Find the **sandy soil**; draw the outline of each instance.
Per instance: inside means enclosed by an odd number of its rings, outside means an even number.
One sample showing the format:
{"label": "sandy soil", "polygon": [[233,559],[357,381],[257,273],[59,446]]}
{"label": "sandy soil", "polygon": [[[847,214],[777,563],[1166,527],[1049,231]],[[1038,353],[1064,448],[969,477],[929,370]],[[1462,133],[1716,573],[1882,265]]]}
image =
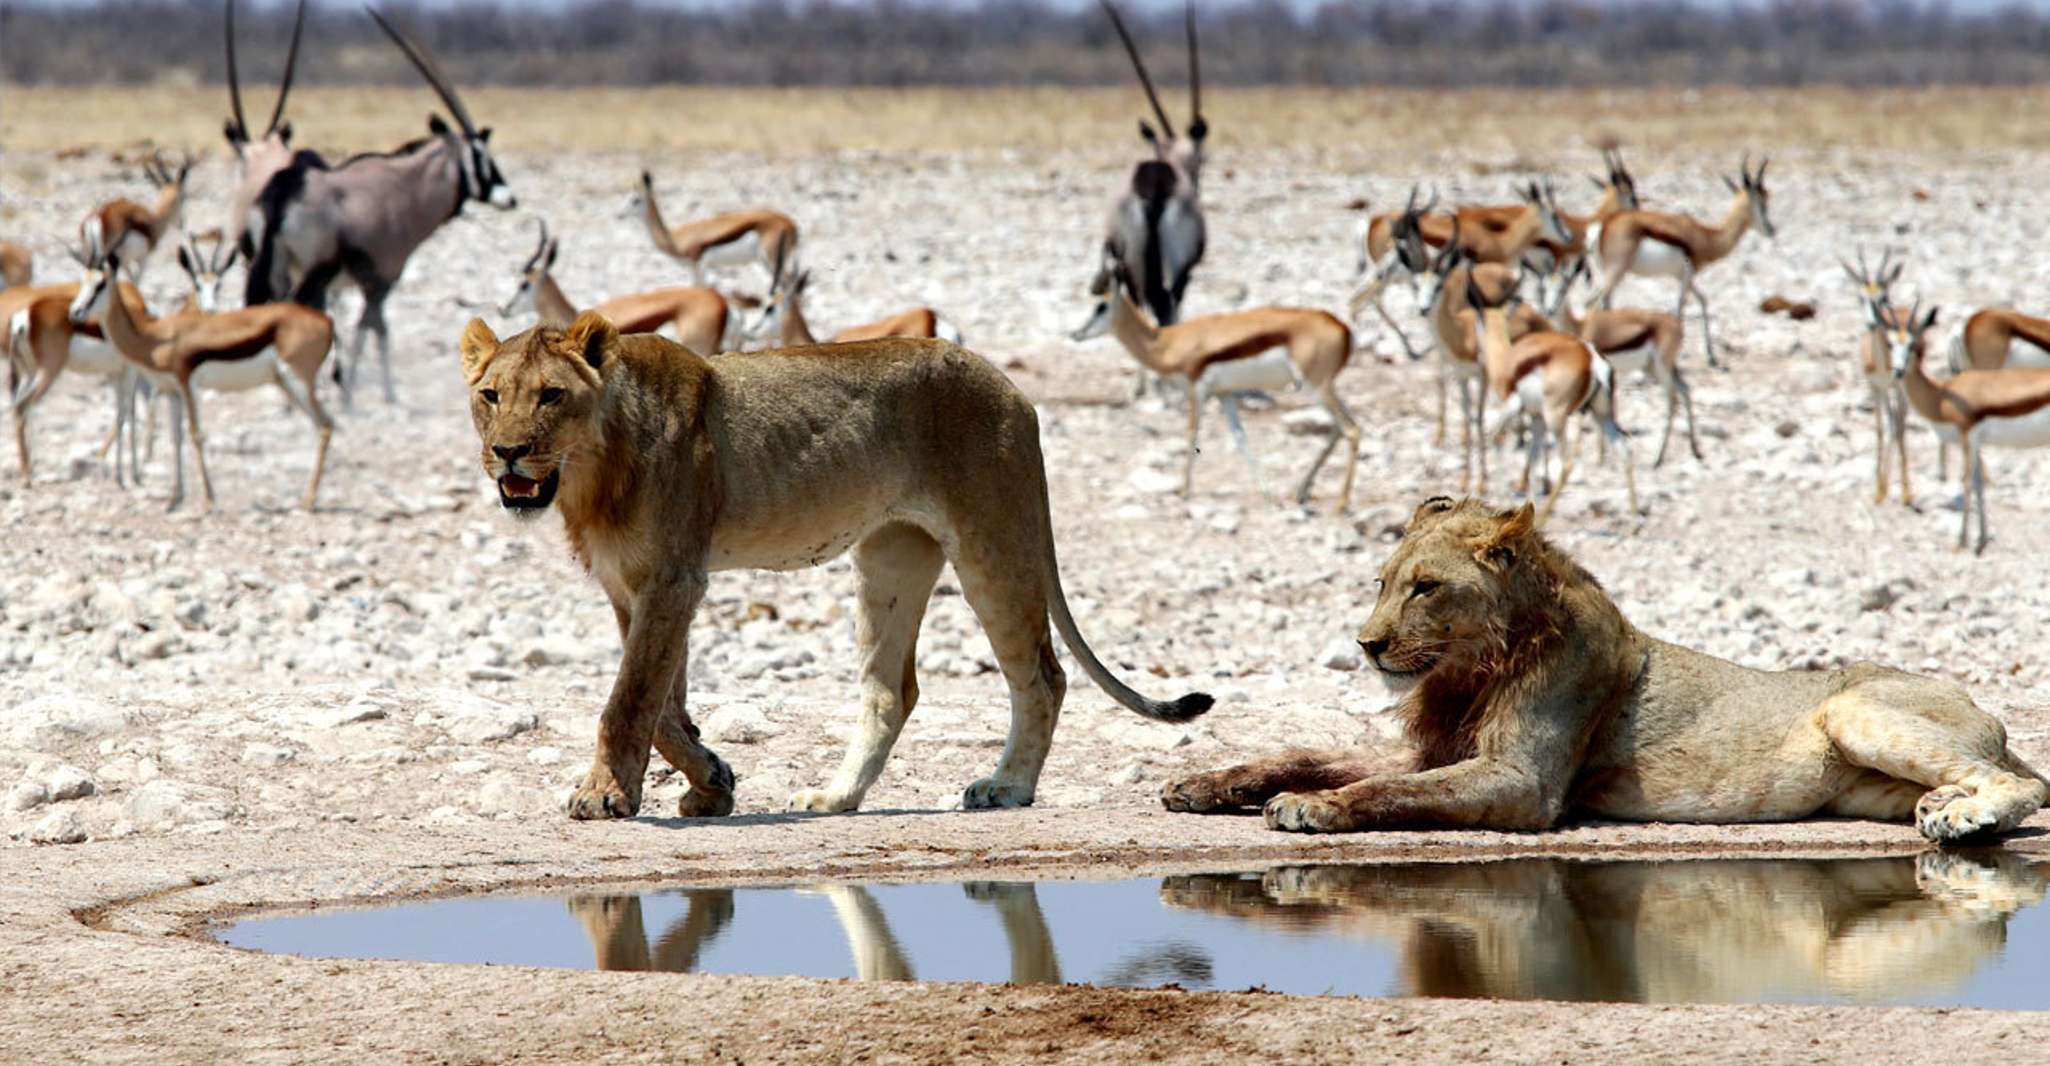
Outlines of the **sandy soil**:
{"label": "sandy soil", "polygon": [[[1563,1060],[1848,1061],[1927,1054],[1990,1062],[2050,1037],[2050,1020],[1976,1012],[1554,1006],[585,974],[259,958],[199,939],[207,917],[237,908],[577,881],[1034,867],[1080,875],[1310,857],[1550,849],[1916,850],[1906,828],[1847,823],[1742,828],[1596,827],[1537,837],[1391,834],[1332,843],[1272,837],[1251,820],[1169,817],[1151,799],[1166,777],[1289,744],[1389,743],[1381,695],[1338,654],[1365,613],[1393,524],[1457,478],[1456,455],[1431,445],[1432,367],[1360,359],[1341,389],[1370,428],[1352,515],[1332,514],[1333,468],[1308,510],[1265,502],[1211,418],[1194,501],[1176,498],[1181,417],[1160,404],[1120,407],[1132,371],[1110,341],[1074,346],[1093,241],[1123,153],[827,153],[765,167],[756,156],[592,154],[552,158],[508,150],[502,161],[526,206],[512,217],[473,209],[424,248],[392,303],[402,404],[364,400],[339,429],[318,514],[291,510],[313,450],[306,424],[265,393],[207,400],[218,511],[165,513],[167,445],[141,491],[118,489],[90,455],[109,418],[104,393],[67,379],[36,418],[37,480],[0,484],[0,788],[0,988],[0,1060],[40,1051],[93,1061],[504,1060],[1210,1060],[1235,1052],[1313,1061],[1400,1055],[1419,1062]],[[945,814],[997,757],[1007,713],[988,649],[956,591],[943,583],[920,645],[923,702],[863,816],[780,815],[785,796],[828,776],[849,725],[855,666],[845,561],[806,574],[718,576],[693,642],[694,712],[741,777],[739,818],[717,823],[569,824],[558,806],[583,765],[619,651],[602,594],[569,566],[552,522],[516,528],[497,513],[478,472],[452,350],[461,322],[507,296],[540,209],[564,240],[559,279],[580,300],[671,282],[676,274],[621,215],[630,174],[651,163],[675,215],[763,201],[788,206],[805,227],[813,322],[824,327],[930,302],[1040,403],[1065,580],[1084,632],[1116,668],[1160,694],[1204,687],[1221,705],[1188,728],[1147,724],[1111,706],[1078,675],[1034,811]],[[1555,528],[1647,631],[1764,667],[1878,659],[1966,682],[2029,758],[2050,763],[2050,682],[2041,660],[2050,595],[2030,579],[2050,542],[2042,455],[1995,456],[1991,548],[1981,559],[1955,553],[1954,485],[1937,485],[1930,434],[1915,431],[1919,511],[1871,503],[1871,412],[1848,360],[1858,317],[1833,256],[1858,242],[1911,248],[1906,287],[1952,310],[2029,298],[2044,267],[2013,232],[2046,206],[2037,154],[1986,154],[1963,187],[1948,156],[1781,150],[1772,171],[1778,242],[1750,241],[1704,279],[1734,371],[1708,372],[1688,345],[1708,459],[1648,468],[1658,423],[1652,386],[1628,383],[1621,415],[1637,431],[1647,518],[1626,515],[1619,468],[1582,467]],[[1448,144],[1414,172],[1383,169],[1363,147],[1219,158],[1206,184],[1213,238],[1193,310],[1282,302],[1341,308],[1352,278],[1351,200],[1398,200],[1414,176],[1438,177],[1447,197],[1501,198],[1507,178],[1473,176]],[[141,185],[104,159],[12,153],[0,162],[5,235],[29,240],[47,277],[65,275],[57,241],[92,202]],[[1719,213],[1736,147],[1633,158],[1645,193],[1663,204]],[[1285,486],[1315,451],[1288,399],[1248,420],[1271,486]],[[218,220],[229,174],[218,158],[198,170],[194,221]],[[1751,310],[1773,292],[1817,301],[1819,317],[1800,324]],[[161,255],[147,278],[153,304],[175,299],[176,268]],[[1576,173],[1593,153],[1576,144],[1532,161]],[[682,781],[661,780],[644,809],[671,811]],[[1664,305],[1667,287],[1632,283],[1626,299]],[[1384,356],[1399,350],[1371,327],[1360,336]]]}

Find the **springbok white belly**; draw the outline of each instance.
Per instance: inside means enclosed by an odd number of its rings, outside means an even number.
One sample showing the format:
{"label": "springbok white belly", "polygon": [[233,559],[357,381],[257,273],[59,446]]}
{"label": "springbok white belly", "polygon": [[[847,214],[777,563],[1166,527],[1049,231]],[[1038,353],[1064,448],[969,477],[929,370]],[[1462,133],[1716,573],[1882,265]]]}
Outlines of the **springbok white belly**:
{"label": "springbok white belly", "polygon": [[1200,393],[1206,397],[1219,394],[1252,391],[1280,391],[1294,388],[1300,380],[1286,347],[1278,347],[1256,356],[1213,364],[1201,374],[1198,384]]}
{"label": "springbok white belly", "polygon": [[216,360],[203,363],[193,372],[191,380],[195,387],[216,392],[234,392],[250,390],[274,382],[277,378],[280,366],[274,350],[267,350],[255,356],[238,360]]}
{"label": "springbok white belly", "polygon": [[1544,410],[1544,399],[1543,376],[1541,371],[1532,371],[1527,373],[1516,382],[1514,393],[1516,406],[1522,411],[1540,416]]}
{"label": "springbok white belly", "polygon": [[76,373],[108,377],[117,377],[127,369],[127,365],[112,345],[103,340],[73,334],[65,369]]}
{"label": "springbok white belly", "polygon": [[1688,258],[1676,247],[1646,236],[1640,240],[1629,270],[1631,274],[1642,276],[1658,276],[1681,277],[1688,267]]}
{"label": "springbok white belly", "polygon": [[738,238],[725,244],[708,247],[700,254],[700,264],[709,267],[740,267],[762,263],[762,250],[759,235],[751,230]]}
{"label": "springbok white belly", "polygon": [[1601,354],[1619,375],[1627,375],[1642,371],[1649,371],[1652,358],[1656,352],[1656,345],[1648,342],[1639,346]]}
{"label": "springbok white belly", "polygon": [[2011,368],[2050,368],[2050,353],[2028,342],[2019,340],[2011,340],[2005,356],[2004,367]]}
{"label": "springbok white belly", "polygon": [[1981,422],[1974,432],[1974,437],[1986,445],[2005,448],[2030,448],[2050,446],[2050,406],[2045,406],[2031,413],[2014,417],[1990,417]]}

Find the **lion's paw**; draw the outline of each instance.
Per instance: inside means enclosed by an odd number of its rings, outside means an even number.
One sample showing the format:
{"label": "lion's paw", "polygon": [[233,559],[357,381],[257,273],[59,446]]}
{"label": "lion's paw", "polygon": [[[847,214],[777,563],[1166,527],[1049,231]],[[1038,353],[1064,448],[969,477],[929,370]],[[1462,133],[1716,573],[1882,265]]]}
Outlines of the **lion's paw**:
{"label": "lion's paw", "polygon": [[1929,791],[1917,803],[1915,817],[1917,828],[1928,839],[1939,842],[1955,841],[2000,831],[2011,827],[2001,825],[2001,810],[1974,791],[1959,785],[1945,785]]}
{"label": "lion's paw", "polygon": [[1187,813],[1204,813],[1242,808],[1251,804],[1251,798],[1244,795],[1244,790],[1233,778],[1232,771],[1227,770],[1193,774],[1169,781],[1161,789],[1161,801],[1166,810]]}
{"label": "lion's paw", "polygon": [[679,801],[678,816],[683,818],[720,817],[731,815],[735,805],[733,791],[710,792],[694,787],[685,792]]}
{"label": "lion's paw", "polygon": [[849,796],[823,789],[805,789],[792,794],[787,805],[789,810],[823,813],[841,813],[858,808],[858,800]]}
{"label": "lion's paw", "polygon": [[1271,829],[1308,833],[1345,831],[1352,828],[1344,807],[1324,792],[1305,793],[1285,793],[1276,796],[1266,804],[1263,812],[1266,824]]}
{"label": "lion's paw", "polygon": [[962,801],[963,810],[1029,807],[1035,799],[1034,785],[1002,780],[996,777],[989,777],[974,782],[964,791]]}
{"label": "lion's paw", "polygon": [[598,820],[631,818],[638,813],[640,798],[637,792],[630,794],[607,767],[595,766],[589,772],[584,782],[572,794],[567,805],[568,814],[575,820]]}

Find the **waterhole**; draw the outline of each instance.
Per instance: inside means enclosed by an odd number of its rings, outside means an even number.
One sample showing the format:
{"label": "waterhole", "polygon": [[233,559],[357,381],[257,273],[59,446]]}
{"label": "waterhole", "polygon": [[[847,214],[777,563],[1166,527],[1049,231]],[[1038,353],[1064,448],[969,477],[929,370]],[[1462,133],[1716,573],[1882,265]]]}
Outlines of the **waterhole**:
{"label": "waterhole", "polygon": [[1679,1003],[1857,1003],[2028,1009],[2050,1008],[2050,867],[1995,851],[1848,860],[1589,861],[1532,859],[1461,863],[1285,866],[1262,871],[1095,881],[809,884],[739,888],[652,887],[644,891],[556,896],[476,896],[356,910],[328,910],[243,920],[219,932],[234,947],[302,956],[880,980],[1055,982],[1324,994]]}

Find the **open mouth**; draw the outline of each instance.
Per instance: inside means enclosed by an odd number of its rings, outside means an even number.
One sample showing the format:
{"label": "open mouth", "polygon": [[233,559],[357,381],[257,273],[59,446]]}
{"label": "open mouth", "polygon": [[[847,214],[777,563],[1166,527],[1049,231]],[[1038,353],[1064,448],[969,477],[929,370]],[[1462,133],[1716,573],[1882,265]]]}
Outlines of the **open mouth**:
{"label": "open mouth", "polygon": [[559,486],[560,469],[551,472],[545,479],[537,480],[509,472],[498,479],[497,484],[501,505],[511,510],[543,510],[551,504]]}

